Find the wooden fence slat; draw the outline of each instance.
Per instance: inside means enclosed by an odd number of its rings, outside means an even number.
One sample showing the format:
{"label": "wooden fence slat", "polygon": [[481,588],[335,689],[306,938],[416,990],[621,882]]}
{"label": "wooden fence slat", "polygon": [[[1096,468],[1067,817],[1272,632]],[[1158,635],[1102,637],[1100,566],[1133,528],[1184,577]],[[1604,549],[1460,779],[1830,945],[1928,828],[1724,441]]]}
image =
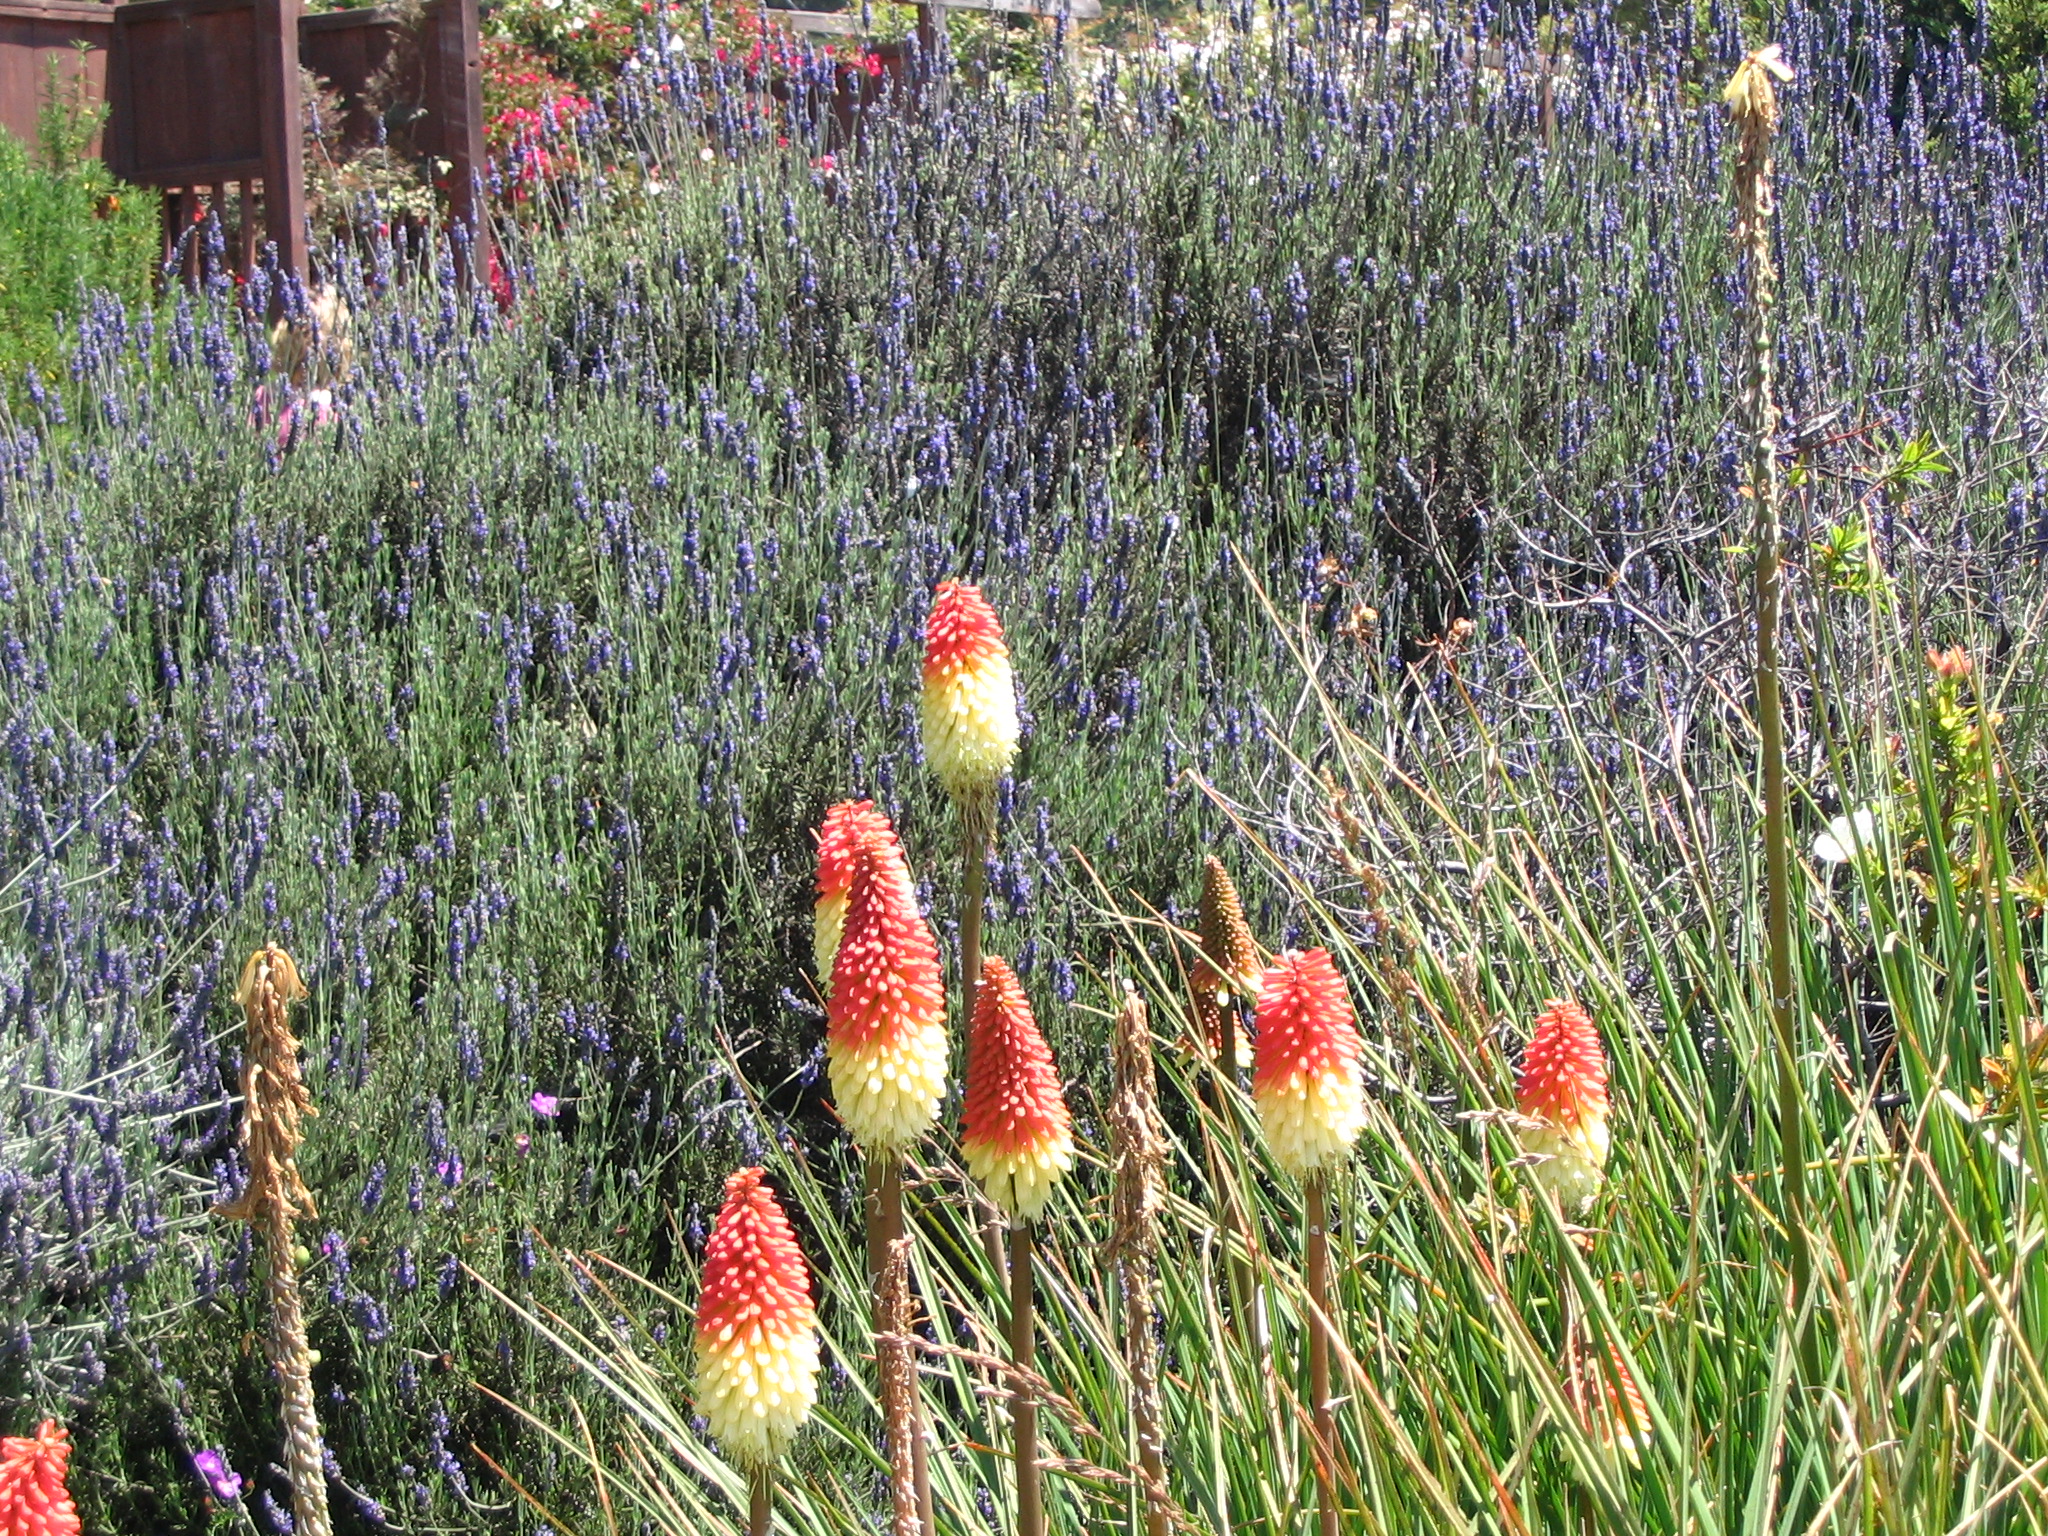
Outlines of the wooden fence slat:
{"label": "wooden fence slat", "polygon": [[[67,95],[74,89],[79,67],[73,44],[86,43],[87,102],[105,100],[108,53],[112,32],[109,7],[89,0],[0,0],[0,127],[35,149],[39,142],[40,117],[51,63],[56,63],[60,82]],[[97,134],[89,152],[100,152]]]}
{"label": "wooden fence slat", "polygon": [[246,176],[238,182],[239,210],[237,229],[240,270],[246,274],[255,268],[258,246],[253,183]]}

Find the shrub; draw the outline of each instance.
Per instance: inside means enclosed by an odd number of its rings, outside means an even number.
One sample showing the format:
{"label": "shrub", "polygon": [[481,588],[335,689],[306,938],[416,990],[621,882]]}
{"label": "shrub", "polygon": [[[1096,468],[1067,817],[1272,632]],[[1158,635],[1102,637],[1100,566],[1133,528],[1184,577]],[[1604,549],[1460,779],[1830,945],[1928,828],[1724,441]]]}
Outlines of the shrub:
{"label": "shrub", "polygon": [[79,94],[65,92],[53,67],[43,117],[39,155],[10,134],[0,131],[0,400],[20,393],[27,368],[52,381],[63,358],[58,317],[79,314],[86,291],[104,288],[132,305],[145,295],[153,275],[156,235],[153,197],[112,179],[98,160],[85,154],[101,115],[85,107]]}

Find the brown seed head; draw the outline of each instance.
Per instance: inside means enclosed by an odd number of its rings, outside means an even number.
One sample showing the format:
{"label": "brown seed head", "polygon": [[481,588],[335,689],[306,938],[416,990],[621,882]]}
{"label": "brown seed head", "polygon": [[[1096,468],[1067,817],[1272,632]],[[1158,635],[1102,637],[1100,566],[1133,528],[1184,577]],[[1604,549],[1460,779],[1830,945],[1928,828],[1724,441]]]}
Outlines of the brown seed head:
{"label": "brown seed head", "polygon": [[273,944],[254,952],[242,971],[235,998],[244,1011],[247,1036],[241,1082],[244,1100],[243,1138],[250,1169],[250,1183],[240,1199],[214,1207],[214,1214],[230,1219],[254,1221],[276,1210],[288,1221],[317,1215],[315,1204],[296,1167],[296,1150],[303,1140],[302,1121],[318,1115],[298,1069],[298,1042],[289,1029],[287,1006],[309,996],[289,955]]}
{"label": "brown seed head", "polygon": [[1215,855],[1205,856],[1199,914],[1199,927],[1203,954],[1214,973],[1249,996],[1255,996],[1261,971],[1259,956],[1245,920],[1238,892],[1225,866]]}

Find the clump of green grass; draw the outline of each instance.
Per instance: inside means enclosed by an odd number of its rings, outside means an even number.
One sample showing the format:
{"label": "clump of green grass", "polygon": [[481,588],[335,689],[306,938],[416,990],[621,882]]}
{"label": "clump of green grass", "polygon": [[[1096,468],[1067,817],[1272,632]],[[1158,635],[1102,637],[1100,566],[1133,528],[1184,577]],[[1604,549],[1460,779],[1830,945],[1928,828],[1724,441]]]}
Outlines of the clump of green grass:
{"label": "clump of green grass", "polygon": [[65,352],[59,317],[78,315],[93,290],[108,292],[131,304],[143,299],[153,278],[156,234],[155,201],[149,194],[116,181],[87,150],[104,117],[104,109],[86,105],[81,87],[71,87],[52,63],[38,144],[33,147],[0,130],[0,403],[25,396],[25,371],[34,370],[39,387],[54,385]]}

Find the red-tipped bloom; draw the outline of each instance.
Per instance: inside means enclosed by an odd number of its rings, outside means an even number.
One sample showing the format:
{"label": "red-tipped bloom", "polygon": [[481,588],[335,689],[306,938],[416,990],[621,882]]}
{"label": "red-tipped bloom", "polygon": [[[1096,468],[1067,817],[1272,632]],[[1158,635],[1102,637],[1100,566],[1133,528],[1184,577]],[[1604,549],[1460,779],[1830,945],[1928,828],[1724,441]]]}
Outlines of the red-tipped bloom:
{"label": "red-tipped bloom", "polygon": [[927,759],[948,794],[958,801],[973,802],[991,795],[1016,756],[1020,733],[1010,658],[997,617],[977,587],[948,580],[939,585],[927,623],[922,702],[923,745]]}
{"label": "red-tipped bloom", "polygon": [[71,1448],[66,1430],[51,1420],[45,1420],[32,1437],[6,1437],[0,1440],[0,1536],[78,1536],[82,1526],[64,1482]]}
{"label": "red-tipped bloom", "polygon": [[1073,1166],[1073,1147],[1069,1114],[1054,1063],[1017,977],[1003,957],[991,955],[983,959],[969,1036],[962,1147],[970,1170],[998,1206],[1015,1219],[1028,1222],[1040,1217],[1055,1185]]}
{"label": "red-tipped bloom", "polygon": [[1304,1178],[1342,1163],[1364,1125],[1364,1089],[1360,1058],[1361,1046],[1349,993],[1326,950],[1286,951],[1260,979],[1253,1081],[1254,1097],[1274,1160],[1285,1171]]}
{"label": "red-tipped bloom", "polygon": [[1607,1062],[1598,1031],[1586,1010],[1574,1002],[1550,1000],[1536,1021],[1517,1086],[1517,1111],[1527,1122],[1518,1135],[1537,1184],[1551,1191],[1566,1212],[1577,1212],[1589,1205],[1600,1189],[1609,1150]]}
{"label": "red-tipped bloom", "polygon": [[731,1174],[707,1249],[695,1327],[698,1360],[695,1387],[696,1405],[729,1458],[746,1467],[764,1467],[780,1455],[815,1404],[819,1354],[807,1266],[785,1215],[758,1167]]}
{"label": "red-tipped bloom", "polygon": [[1632,1464],[1639,1464],[1639,1451],[1651,1443],[1653,1428],[1643,1394],[1619,1351],[1610,1340],[1605,1370],[1590,1343],[1574,1341],[1568,1348],[1566,1389],[1569,1399],[1587,1429],[1609,1453],[1617,1452]]}
{"label": "red-tipped bloom", "polygon": [[888,818],[869,801],[846,800],[829,807],[818,831],[814,955],[819,982],[829,989],[833,964],[843,931],[852,884],[855,855],[863,839],[872,836],[883,853],[898,867],[906,884],[909,880],[897,836]]}
{"label": "red-tipped bloom", "polygon": [[944,1086],[948,1047],[944,1023],[944,991],[935,942],[917,907],[915,894],[900,864],[876,838],[869,836],[856,852],[845,927],[834,963],[828,1008],[827,1063],[835,1102],[843,1122],[867,1154],[901,1154],[934,1125]]}

